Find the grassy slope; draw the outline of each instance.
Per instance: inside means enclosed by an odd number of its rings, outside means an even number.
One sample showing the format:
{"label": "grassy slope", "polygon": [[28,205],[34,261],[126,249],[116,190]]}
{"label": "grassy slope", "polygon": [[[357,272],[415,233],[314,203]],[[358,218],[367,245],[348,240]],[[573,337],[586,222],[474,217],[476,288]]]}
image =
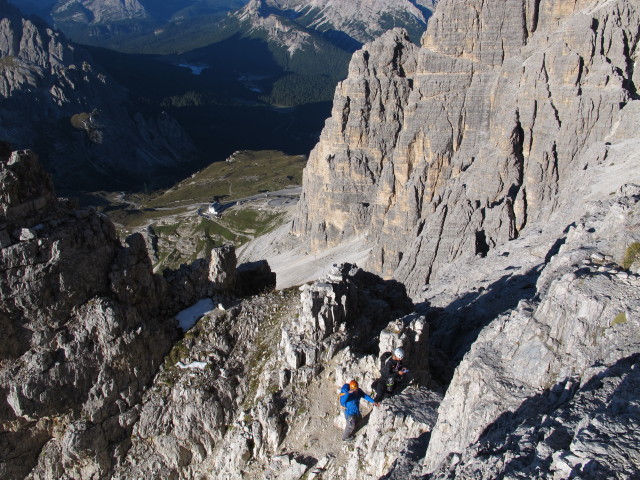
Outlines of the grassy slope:
{"label": "grassy slope", "polygon": [[142,231],[150,224],[158,238],[158,260],[155,265],[156,269],[171,268],[207,256],[213,247],[228,243],[238,246],[257,236],[262,235],[281,224],[285,217],[284,212],[259,204],[251,203],[229,209],[219,219],[206,219],[196,214],[197,207],[211,202],[215,198],[224,203],[258,194],[267,191],[275,191],[294,185],[300,185],[306,160],[304,156],[290,156],[277,151],[244,151],[235,153],[231,162],[216,162],[169,189],[148,194],[137,194],[127,197],[127,204],[120,201],[111,193],[109,204],[101,208],[116,224],[123,236],[134,231]]}

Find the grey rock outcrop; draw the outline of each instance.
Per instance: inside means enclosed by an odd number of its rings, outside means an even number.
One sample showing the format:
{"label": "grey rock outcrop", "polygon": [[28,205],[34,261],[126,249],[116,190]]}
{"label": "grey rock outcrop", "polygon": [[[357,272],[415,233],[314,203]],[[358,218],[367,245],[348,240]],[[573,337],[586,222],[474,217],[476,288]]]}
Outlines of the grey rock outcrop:
{"label": "grey rock outcrop", "polygon": [[462,11],[456,1],[441,1],[417,50],[398,32],[390,33],[353,55],[349,77],[335,90],[334,109],[305,170],[304,189],[293,230],[295,234],[310,238],[313,249],[325,248],[366,231],[373,250],[366,267],[373,271],[403,281],[414,298],[425,283],[434,283],[448,262],[485,254],[490,249],[518,237],[525,228],[541,224],[573,203],[577,175],[596,167],[604,160],[593,151],[596,145],[604,148],[626,105],[635,102],[635,71],[638,13],[634,1],[599,2],[594,0],[574,3],[513,1],[499,6],[473,1]]}
{"label": "grey rock outcrop", "polygon": [[153,275],[142,237],[136,235],[128,238],[126,246],[120,245],[111,221],[93,210],[80,210],[71,202],[57,201],[50,181],[31,152],[16,152],[7,163],[0,164],[2,225],[0,318],[3,334],[0,375],[3,404],[0,414],[3,436],[0,470],[2,478],[61,478],[65,475],[76,478],[106,477],[126,452],[128,437],[139,413],[137,405],[175,335],[175,323],[163,302],[167,286]]}
{"label": "grey rock outcrop", "polygon": [[132,443],[127,459],[115,473],[114,478],[124,479],[141,477],[150,478],[198,478],[207,473],[219,478],[239,478],[250,460],[257,461],[276,450],[282,439],[284,424],[272,393],[258,392],[266,381],[266,388],[273,379],[270,367],[271,356],[278,354],[274,349],[274,335],[278,334],[279,315],[288,314],[290,294],[265,294],[265,295],[242,301],[224,311],[216,310],[201,320],[173,349],[155,380],[154,385],[145,395],[139,421],[135,427]]}
{"label": "grey rock outcrop", "polygon": [[[492,478],[503,475],[538,475],[542,478],[564,478],[573,474],[591,478],[632,478],[640,472],[637,453],[639,444],[634,425],[638,422],[637,399],[632,392],[640,341],[635,324],[638,318],[640,277],[625,271],[614,259],[621,263],[625,247],[638,241],[640,188],[628,185],[619,194],[620,198],[590,205],[590,215],[570,230],[565,242],[541,274],[536,287],[539,296],[521,302],[511,313],[501,316],[484,329],[458,368],[442,404],[425,463],[427,471],[437,470],[433,478]],[[607,438],[625,438],[625,442],[611,441]]]}
{"label": "grey rock outcrop", "polygon": [[319,142],[311,153],[303,178],[303,190],[293,226],[294,233],[308,236],[312,247],[316,249],[336,244],[352,236],[357,236],[369,230],[374,217],[383,215],[385,204],[378,205],[375,201],[386,161],[392,154],[400,130],[404,122],[403,117],[411,90],[410,76],[415,72],[417,47],[410,43],[404,32],[394,31],[354,54],[349,69],[349,75],[336,89],[331,118],[327,120]]}
{"label": "grey rock outcrop", "polygon": [[211,249],[210,257],[197,260],[188,265],[184,264],[177,270],[166,269],[163,275],[171,291],[175,302],[185,308],[201,298],[216,296],[230,296],[235,293],[237,280],[235,248],[231,245]]}
{"label": "grey rock outcrop", "polygon": [[42,161],[60,186],[75,187],[82,181],[82,188],[127,184],[134,175],[147,177],[150,170],[163,166],[174,166],[195,153],[195,149],[177,122],[166,114],[146,118],[139,114],[130,114],[129,110],[134,111],[123,88],[99,70],[86,52],[67,41],[64,36],[35,19],[24,18],[17,9],[2,0],[0,6],[0,96],[3,100],[0,112],[0,138],[13,144],[15,148],[36,148],[41,151]]}
{"label": "grey rock outcrop", "polygon": [[[378,374],[377,349],[399,345],[412,349],[412,363],[425,366],[427,333],[423,326],[424,319],[416,316],[397,322],[388,322],[409,307],[404,291],[396,284],[388,284],[352,265],[341,265],[317,284],[241,300],[226,310],[216,310],[206,315],[172,350],[143,401],[139,420],[135,426],[127,459],[115,472],[114,478],[199,478],[205,474],[221,478],[299,478],[324,465],[322,475],[381,474],[394,463],[413,438],[420,437],[418,451],[424,453],[426,436],[435,422],[435,412],[441,397],[416,384],[370,418],[374,427],[345,458],[338,460],[327,454],[326,449],[336,443],[329,439],[317,450],[307,445],[304,456],[300,450],[321,424],[325,435],[339,435],[331,427],[334,410],[333,403],[321,400],[348,376],[356,376],[369,386]],[[365,331],[386,329],[379,340]],[[376,303],[367,301],[374,292],[381,294]],[[374,353],[361,352],[362,349],[373,349]]]}
{"label": "grey rock outcrop", "polygon": [[[57,199],[50,180],[32,152],[14,152],[7,162],[0,162],[0,324],[4,336],[0,346],[0,426],[4,436],[0,451],[0,475],[7,479],[30,478],[111,478],[117,466],[125,460],[134,427],[145,436],[151,427],[145,424],[146,408],[152,408],[154,421],[159,411],[151,406],[142,408],[143,396],[177,337],[175,313],[206,296],[228,299],[233,297],[236,286],[236,263],[234,247],[214,248],[211,260],[199,261],[165,277],[153,274],[144,238],[139,233],[128,236],[122,244],[108,218],[92,209],[79,209],[73,202]],[[211,394],[186,387],[172,392],[171,404],[209,426],[212,433],[225,428],[225,409],[232,411],[233,397],[224,396],[223,404],[211,410]],[[178,448],[182,433],[163,441],[177,467],[189,463],[184,449]],[[229,354],[226,331],[222,332],[211,355]],[[183,405],[185,392],[198,395]],[[208,445],[197,431],[199,444]],[[211,443],[222,437],[213,433]]]}

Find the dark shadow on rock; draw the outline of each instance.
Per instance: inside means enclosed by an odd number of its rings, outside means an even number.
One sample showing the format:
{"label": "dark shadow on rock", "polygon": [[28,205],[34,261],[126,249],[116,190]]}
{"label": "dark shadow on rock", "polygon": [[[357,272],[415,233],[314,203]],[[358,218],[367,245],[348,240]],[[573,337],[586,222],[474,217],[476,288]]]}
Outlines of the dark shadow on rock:
{"label": "dark shadow on rock", "polygon": [[405,449],[400,453],[399,457],[395,460],[388,473],[379,478],[379,480],[403,480],[409,478],[413,478],[412,473],[414,469],[418,464],[420,459],[424,458],[430,440],[431,432],[424,432],[419,437],[410,439]]}
{"label": "dark shadow on rock", "polygon": [[309,456],[300,455],[295,457],[294,457],[296,462],[303,464],[309,468],[313,467],[314,466],[318,463],[318,461],[315,457]]}
{"label": "dark shadow on rock", "polygon": [[237,294],[241,296],[246,296],[255,295],[272,291],[276,285],[276,273],[272,271],[266,260],[258,260],[260,261],[248,262],[241,264],[237,267]]}
{"label": "dark shadow on rock", "polygon": [[352,437],[356,435],[361,429],[368,425],[371,412],[368,413],[364,415],[363,415],[361,419],[357,422],[356,426],[352,434]]}
{"label": "dark shadow on rock", "polygon": [[[448,385],[455,369],[477,338],[481,330],[499,316],[517,307],[519,301],[534,299],[537,293],[536,288],[537,281],[546,264],[557,254],[566,240],[564,236],[557,239],[545,255],[544,262],[521,274],[514,273],[520,268],[516,264],[505,269],[506,274],[487,287],[481,287],[460,297],[444,308],[431,308],[428,303],[416,304],[416,311],[426,316],[430,326],[429,359],[433,378],[443,385]],[[565,235],[573,224],[569,224],[564,230]]]}
{"label": "dark shadow on rock", "polygon": [[[404,316],[411,312],[414,306],[407,294],[405,286],[400,282],[393,280],[385,280],[374,274],[358,268],[348,277],[357,285],[358,299],[358,313],[349,330],[349,343],[354,352],[362,354],[375,354],[379,356],[379,334],[391,321]],[[355,267],[346,263],[344,268]]]}
{"label": "dark shadow on rock", "polygon": [[547,253],[545,257],[544,264],[548,263],[554,255],[555,255],[559,252],[560,248],[566,241],[566,237],[562,237],[562,238],[557,239],[553,246],[551,248]]}
{"label": "dark shadow on rock", "polygon": [[455,369],[477,338],[481,330],[501,314],[515,308],[520,301],[533,298],[536,293],[536,282],[542,270],[542,264],[521,275],[510,273],[505,275],[488,287],[467,293],[444,308],[434,309],[425,304],[417,305],[417,310],[423,312],[427,317],[431,331],[430,340],[430,365],[432,365],[432,374],[436,380],[445,385],[449,383]]}

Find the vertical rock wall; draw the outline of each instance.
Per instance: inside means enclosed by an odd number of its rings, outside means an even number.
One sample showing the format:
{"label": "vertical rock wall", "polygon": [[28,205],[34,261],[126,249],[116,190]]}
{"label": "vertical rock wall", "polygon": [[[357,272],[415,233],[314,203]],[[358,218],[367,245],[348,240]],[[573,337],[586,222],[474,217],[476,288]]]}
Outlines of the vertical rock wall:
{"label": "vertical rock wall", "polygon": [[585,154],[592,145],[603,144],[618,120],[621,108],[635,98],[634,69],[636,55],[638,10],[632,1],[581,1],[575,2],[510,0],[503,3],[441,1],[418,50],[407,42],[400,31],[391,32],[354,55],[348,79],[337,87],[333,113],[305,170],[304,189],[293,232],[310,237],[314,250],[334,245],[351,236],[366,232],[374,247],[367,268],[405,282],[413,295],[426,283],[435,281],[440,265],[468,255],[485,254],[491,247],[517,237],[522,229],[544,222],[572,200],[574,174],[589,167]]}

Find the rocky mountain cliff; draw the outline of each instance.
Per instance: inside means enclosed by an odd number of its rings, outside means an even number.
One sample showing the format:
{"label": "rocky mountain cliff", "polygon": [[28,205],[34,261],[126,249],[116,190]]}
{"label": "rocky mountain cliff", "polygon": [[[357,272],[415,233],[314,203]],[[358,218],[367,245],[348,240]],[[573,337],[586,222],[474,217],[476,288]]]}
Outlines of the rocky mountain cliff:
{"label": "rocky mountain cliff", "polygon": [[312,249],[323,249],[364,233],[374,247],[367,268],[406,283],[414,297],[426,283],[437,283],[441,269],[451,261],[480,255],[566,212],[565,226],[573,222],[576,190],[608,157],[613,137],[629,135],[629,127],[623,120],[635,112],[638,10],[634,2],[527,2],[515,1],[499,7],[471,1],[461,8],[457,2],[440,2],[419,49],[410,44],[402,32],[394,32],[354,54],[348,78],[337,87],[332,116],[309,160],[301,205],[293,232],[310,240]]}
{"label": "rocky mountain cliff", "polygon": [[6,157],[3,150],[0,165],[0,324],[3,334],[0,351],[0,427],[2,434],[0,449],[0,476],[7,479],[24,478],[110,478],[130,448],[132,429],[140,418],[142,397],[178,336],[175,314],[205,297],[226,303],[235,292],[250,294],[274,284],[265,264],[247,265],[237,270],[233,248],[217,248],[208,260],[200,260],[160,276],[153,274],[143,235],[133,234],[121,243],[110,220],[93,209],[80,209],[71,201],[56,198],[50,179],[31,152],[21,151]]}
{"label": "rocky mountain cliff", "polygon": [[[211,261],[201,260],[160,277],[153,274],[143,238],[135,234],[120,244],[107,217],[55,198],[50,181],[29,152],[16,152],[2,162],[2,306],[3,338],[0,362],[2,457],[0,468],[3,478],[145,478],[316,479],[339,478],[497,478],[504,476],[551,478],[631,478],[640,473],[637,381],[640,299],[640,186],[627,186],[605,199],[588,203],[586,214],[563,234],[562,243],[547,250],[549,238],[538,229],[467,263],[468,271],[454,270],[425,305],[412,305],[400,283],[384,280],[351,264],[338,266],[316,282],[294,289],[242,298],[274,285],[267,264],[237,266],[232,248],[215,249]],[[338,443],[343,419],[337,407],[337,389],[353,377],[369,392],[378,377],[379,354],[403,346],[412,379],[367,416],[353,443]],[[441,342],[470,333],[467,323],[453,333],[457,317],[487,322],[461,362],[447,355]],[[204,297],[218,304],[179,340],[172,317],[176,311]],[[464,284],[484,285],[493,275],[495,283],[476,290]],[[457,367],[448,388],[445,369]],[[613,259],[626,250],[621,266]]]}
{"label": "rocky mountain cliff", "polygon": [[[338,87],[333,113],[306,169],[304,189],[291,238],[270,242],[278,250],[306,243],[311,251],[362,238],[373,246],[370,273],[352,264],[335,265],[322,278],[296,288],[242,297],[273,286],[273,277],[265,261],[237,269],[231,248],[213,251],[213,259],[153,277],[142,237],[134,236],[121,245],[106,218],[57,199],[29,153],[14,153],[2,166],[0,253],[3,260],[1,321],[8,340],[2,343],[0,366],[3,478],[347,479],[639,478],[640,472],[638,369],[640,346],[640,103],[637,97],[638,5],[624,0],[469,2],[442,0],[420,47],[408,42],[404,31],[393,31],[354,54],[349,77]],[[411,374],[396,394],[369,410],[352,443],[338,442],[343,420],[336,402],[341,384],[355,377],[368,393],[379,376],[380,354],[402,345]],[[202,296],[211,299],[212,309],[175,343],[172,315]]]}
{"label": "rocky mountain cliff", "polygon": [[22,17],[17,10],[2,0],[0,6],[0,95],[3,100],[0,109],[0,138],[13,144],[15,148],[31,147],[43,152],[43,162],[53,174],[57,183],[65,187],[102,188],[127,185],[135,176],[147,178],[150,171],[162,166],[174,166],[194,155],[194,148],[175,120],[164,114],[157,117],[146,117],[136,112],[128,101],[125,90],[100,71],[83,51],[71,44],[61,35],[37,20]]}
{"label": "rocky mountain cliff", "polygon": [[48,177],[31,153],[15,153],[1,164],[2,188],[2,275],[1,321],[3,334],[0,375],[2,398],[1,420],[3,436],[0,470],[3,478],[23,478],[40,462],[55,477],[60,477],[65,470],[81,472],[87,452],[93,452],[97,472],[108,472],[126,445],[122,445],[138,415],[136,405],[176,334],[170,311],[161,305],[167,289],[153,277],[142,236],[131,237],[126,245],[120,245],[111,221],[92,210],[80,210],[71,202],[57,201]]}

